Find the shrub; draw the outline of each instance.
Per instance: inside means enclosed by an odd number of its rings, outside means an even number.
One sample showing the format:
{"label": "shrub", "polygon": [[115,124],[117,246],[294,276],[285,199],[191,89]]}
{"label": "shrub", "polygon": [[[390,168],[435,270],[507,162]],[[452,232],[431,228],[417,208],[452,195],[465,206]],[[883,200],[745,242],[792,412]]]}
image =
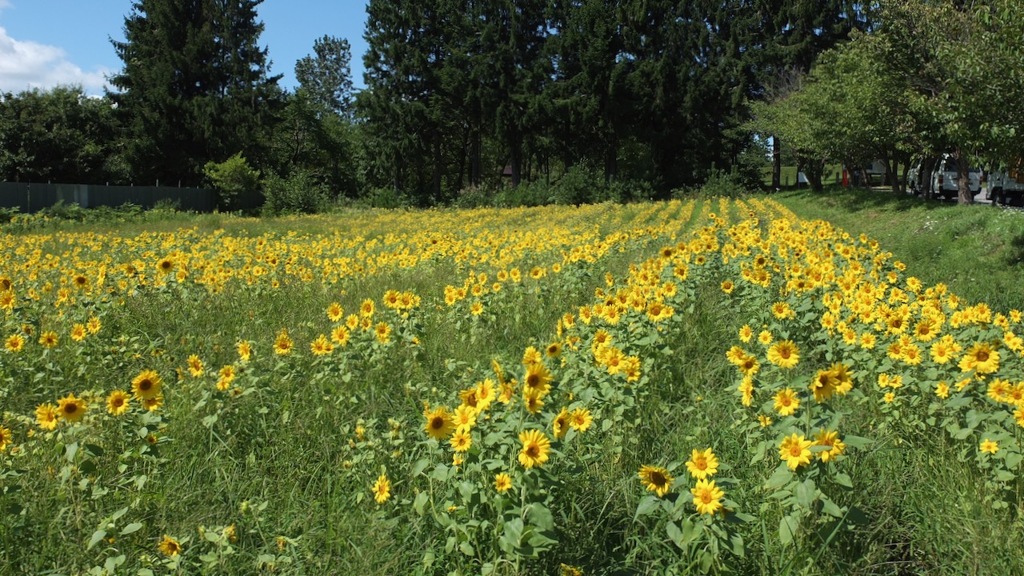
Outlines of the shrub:
{"label": "shrub", "polygon": [[258,193],[260,188],[260,172],[251,167],[241,153],[238,153],[221,163],[208,162],[204,168],[204,175],[208,178],[219,197],[218,206],[223,209],[234,208],[239,198]]}
{"label": "shrub", "polygon": [[265,191],[266,201],[263,207],[263,212],[270,215],[294,213],[306,213],[311,214],[326,211],[330,204],[330,197],[326,186],[318,181],[308,172],[300,170],[295,172],[286,178],[276,175],[268,177],[265,184]]}

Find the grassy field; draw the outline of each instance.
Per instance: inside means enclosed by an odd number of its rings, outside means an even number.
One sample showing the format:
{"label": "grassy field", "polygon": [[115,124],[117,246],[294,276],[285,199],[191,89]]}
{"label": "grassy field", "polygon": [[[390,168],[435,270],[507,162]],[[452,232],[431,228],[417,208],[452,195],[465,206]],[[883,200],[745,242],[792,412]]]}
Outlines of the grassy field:
{"label": "grassy field", "polygon": [[831,192],[639,204],[497,210],[365,211],[266,220],[169,214],[85,226],[20,218],[0,229],[0,339],[0,514],[0,574],[1021,574],[1021,439],[1024,411],[1019,273],[1022,229],[1015,212],[935,204],[867,192]]}

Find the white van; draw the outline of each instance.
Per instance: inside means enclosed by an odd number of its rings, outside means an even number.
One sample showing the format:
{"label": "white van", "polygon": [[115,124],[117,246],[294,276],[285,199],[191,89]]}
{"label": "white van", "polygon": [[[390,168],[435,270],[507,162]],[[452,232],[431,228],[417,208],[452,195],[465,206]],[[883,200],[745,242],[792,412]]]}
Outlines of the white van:
{"label": "white van", "polygon": [[994,170],[988,176],[988,197],[994,205],[998,203],[1003,205],[1012,204],[1020,204],[1024,199],[1024,173],[1014,170]]}
{"label": "white van", "polygon": [[[957,160],[950,154],[944,154],[937,162],[931,176],[929,185],[926,191],[926,195],[931,198],[943,198],[949,200],[958,198],[959,192],[959,174]],[[977,195],[981,188],[981,170],[972,167],[968,169],[969,187],[972,195]]]}

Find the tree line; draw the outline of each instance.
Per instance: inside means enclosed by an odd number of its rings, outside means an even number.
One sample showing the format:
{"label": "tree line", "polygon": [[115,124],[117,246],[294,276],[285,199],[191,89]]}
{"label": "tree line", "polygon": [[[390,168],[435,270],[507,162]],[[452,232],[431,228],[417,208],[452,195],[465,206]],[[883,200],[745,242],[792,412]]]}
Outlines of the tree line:
{"label": "tree line", "polygon": [[972,202],[967,172],[969,165],[1001,170],[1019,164],[1023,154],[1020,137],[1024,132],[1024,35],[1024,4],[1019,0],[940,1],[926,0],[887,0],[879,4],[875,26],[821,53],[809,73],[792,75],[772,97],[753,104],[750,128],[758,133],[779,135],[789,144],[814,187],[821,188],[820,175],[827,161],[862,166],[876,159],[884,161],[894,192],[906,190],[906,168],[916,158],[931,158],[948,153],[958,160],[960,202]]}
{"label": "tree line", "polygon": [[[238,194],[259,194],[281,209],[312,209],[334,198],[390,193],[423,205],[453,201],[467,190],[551,184],[574,173],[585,173],[598,183],[642,183],[654,196],[701,183],[714,173],[729,173],[749,184],[760,183],[768,138],[779,136],[811,174],[823,161],[875,157],[900,160],[932,133],[929,126],[955,126],[966,150],[976,150],[974,124],[944,120],[957,103],[945,74],[986,74],[991,62],[1014,62],[978,48],[971,56],[975,70],[949,55],[957,39],[944,39],[941,50],[914,39],[943,36],[945,13],[923,20],[920,10],[947,7],[971,23],[964,33],[991,36],[1021,30],[1012,17],[1014,0],[988,0],[969,5],[927,0],[887,0],[879,4],[836,0],[441,0],[425,4],[408,0],[368,1],[364,89],[353,91],[348,41],[327,35],[317,40],[310,54],[295,64],[298,87],[285,91],[270,69],[256,10],[262,0],[135,0],[124,20],[124,40],[111,42],[123,65],[103,98],[90,98],[74,86],[0,96],[0,178],[7,180],[219,186],[226,208]],[[1005,89],[987,86],[963,97],[982,100]],[[842,115],[827,106],[844,102]],[[948,145],[936,136],[934,149]]]}

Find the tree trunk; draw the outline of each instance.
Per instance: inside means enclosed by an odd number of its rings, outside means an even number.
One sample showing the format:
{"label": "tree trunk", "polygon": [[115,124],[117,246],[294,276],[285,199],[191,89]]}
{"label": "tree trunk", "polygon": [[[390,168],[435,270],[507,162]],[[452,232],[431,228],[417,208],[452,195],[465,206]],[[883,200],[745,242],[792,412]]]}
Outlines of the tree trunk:
{"label": "tree trunk", "polygon": [[771,136],[772,146],[772,160],[773,164],[772,169],[772,190],[778,190],[781,186],[781,154],[779,138],[776,136]]}
{"label": "tree trunk", "polygon": [[970,189],[969,168],[961,149],[958,146],[954,154],[957,160],[958,174],[958,204],[973,204],[973,193]]}

